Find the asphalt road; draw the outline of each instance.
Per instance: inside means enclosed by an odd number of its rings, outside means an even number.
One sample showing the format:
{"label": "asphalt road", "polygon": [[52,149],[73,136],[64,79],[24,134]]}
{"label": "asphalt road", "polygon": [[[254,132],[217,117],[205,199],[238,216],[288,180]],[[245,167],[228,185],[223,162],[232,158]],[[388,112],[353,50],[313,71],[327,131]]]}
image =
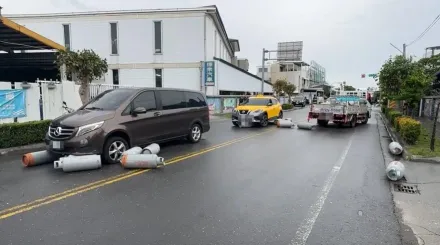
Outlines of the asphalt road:
{"label": "asphalt road", "polygon": [[[177,244],[253,244],[385,244],[389,245],[402,244],[398,220],[393,212],[394,208],[388,182],[384,174],[384,164],[380,146],[375,117],[366,125],[361,125],[354,129],[331,127],[313,130],[279,129],[273,126],[266,128],[234,128],[229,120],[213,123],[211,131],[205,134],[202,142],[194,145],[177,142],[165,145],[160,153],[170,164],[164,168],[151,171],[127,171],[116,165],[106,166],[101,170],[66,174],[54,170],[51,164],[27,169],[22,168],[19,156],[0,157],[0,211],[0,244],[106,244]],[[296,121],[305,121],[306,109],[285,113]]]}

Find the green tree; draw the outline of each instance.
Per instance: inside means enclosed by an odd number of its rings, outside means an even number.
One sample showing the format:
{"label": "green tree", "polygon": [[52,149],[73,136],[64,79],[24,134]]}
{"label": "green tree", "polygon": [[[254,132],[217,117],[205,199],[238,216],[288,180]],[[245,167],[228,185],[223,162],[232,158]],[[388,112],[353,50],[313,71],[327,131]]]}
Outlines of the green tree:
{"label": "green tree", "polygon": [[101,78],[108,70],[108,65],[106,59],[102,59],[92,50],[85,49],[77,52],[71,51],[58,51],[56,58],[56,63],[60,68],[65,66],[65,72],[68,74],[75,74],[80,84],[79,93],[81,100],[83,104],[87,103],[90,97],[90,83],[94,80]]}
{"label": "green tree", "polygon": [[431,81],[428,76],[427,76],[423,67],[416,63],[413,63],[410,67],[409,73],[407,77],[403,80],[399,92],[399,94],[394,96],[395,99],[400,100],[404,100],[408,104],[408,108],[413,112],[413,117],[415,111],[411,110],[417,107],[426,90],[429,86]]}
{"label": "green tree", "polygon": [[294,84],[288,83],[287,83],[284,88],[283,90],[289,97],[289,104],[291,101],[291,97],[293,96],[296,89],[296,86]]}
{"label": "green tree", "polygon": [[355,89],[354,87],[349,85],[345,85],[344,87],[344,91],[356,91],[356,87]]}
{"label": "green tree", "polygon": [[[437,95],[439,90],[440,90],[440,82],[436,80],[435,74],[440,71],[440,54],[438,54],[431,57],[420,59],[418,62],[423,68],[428,78],[429,79],[433,82],[431,87],[429,87],[427,91],[426,91],[428,95]],[[433,91],[434,90],[437,92],[433,93]]]}
{"label": "green tree", "polygon": [[279,96],[283,95],[284,90],[287,84],[288,84],[286,80],[284,79],[277,79],[272,85],[274,93],[277,95],[275,96]]}
{"label": "green tree", "polygon": [[400,92],[400,88],[401,88],[405,80],[409,77],[411,69],[412,64],[411,60],[407,59],[400,55],[393,58],[388,59],[383,65],[379,73],[379,87],[382,95],[389,99],[393,99],[393,97],[398,96]]}

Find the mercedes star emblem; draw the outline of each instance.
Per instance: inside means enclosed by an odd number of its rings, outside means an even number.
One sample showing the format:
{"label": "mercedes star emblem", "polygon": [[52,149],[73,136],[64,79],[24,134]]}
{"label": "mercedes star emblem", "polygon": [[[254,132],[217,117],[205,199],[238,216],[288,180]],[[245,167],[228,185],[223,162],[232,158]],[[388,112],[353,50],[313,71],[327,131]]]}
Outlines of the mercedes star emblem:
{"label": "mercedes star emblem", "polygon": [[54,130],[54,134],[55,136],[59,136],[61,134],[62,128],[61,127],[57,127],[55,131]]}

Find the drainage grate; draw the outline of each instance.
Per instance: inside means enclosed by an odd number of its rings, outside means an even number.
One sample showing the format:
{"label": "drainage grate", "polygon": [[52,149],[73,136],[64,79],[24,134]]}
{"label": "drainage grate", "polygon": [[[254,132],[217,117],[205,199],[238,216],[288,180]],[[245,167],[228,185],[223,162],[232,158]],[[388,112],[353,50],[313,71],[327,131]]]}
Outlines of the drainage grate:
{"label": "drainage grate", "polygon": [[394,191],[399,192],[401,192],[409,194],[420,194],[420,190],[419,192],[417,185],[399,184],[394,184]]}

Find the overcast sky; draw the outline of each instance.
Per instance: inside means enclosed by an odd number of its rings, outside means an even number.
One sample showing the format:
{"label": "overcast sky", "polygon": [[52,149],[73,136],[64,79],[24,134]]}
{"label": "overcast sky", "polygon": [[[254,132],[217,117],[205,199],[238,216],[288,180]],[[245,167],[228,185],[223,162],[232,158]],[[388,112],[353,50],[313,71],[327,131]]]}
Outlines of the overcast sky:
{"label": "overcast sky", "polygon": [[[193,7],[212,5],[217,5],[227,30],[229,37],[239,39],[242,52],[238,53],[238,58],[248,58],[250,63],[250,71],[254,73],[257,65],[261,65],[261,56],[262,48],[275,49],[279,41],[304,41],[303,60],[307,62],[314,60],[327,69],[327,81],[331,83],[345,81],[352,86],[364,88],[375,85],[371,78],[361,79],[361,73],[377,73],[383,62],[391,55],[400,53],[391,46],[390,42],[401,48],[403,43],[409,43],[415,39],[424,31],[440,12],[440,0],[302,0],[216,0],[94,0],[2,0],[0,4],[4,7],[3,13],[8,14],[65,12],[96,10],[106,10]],[[440,20],[423,38],[408,47],[407,53],[422,58],[426,46],[440,46]]]}

